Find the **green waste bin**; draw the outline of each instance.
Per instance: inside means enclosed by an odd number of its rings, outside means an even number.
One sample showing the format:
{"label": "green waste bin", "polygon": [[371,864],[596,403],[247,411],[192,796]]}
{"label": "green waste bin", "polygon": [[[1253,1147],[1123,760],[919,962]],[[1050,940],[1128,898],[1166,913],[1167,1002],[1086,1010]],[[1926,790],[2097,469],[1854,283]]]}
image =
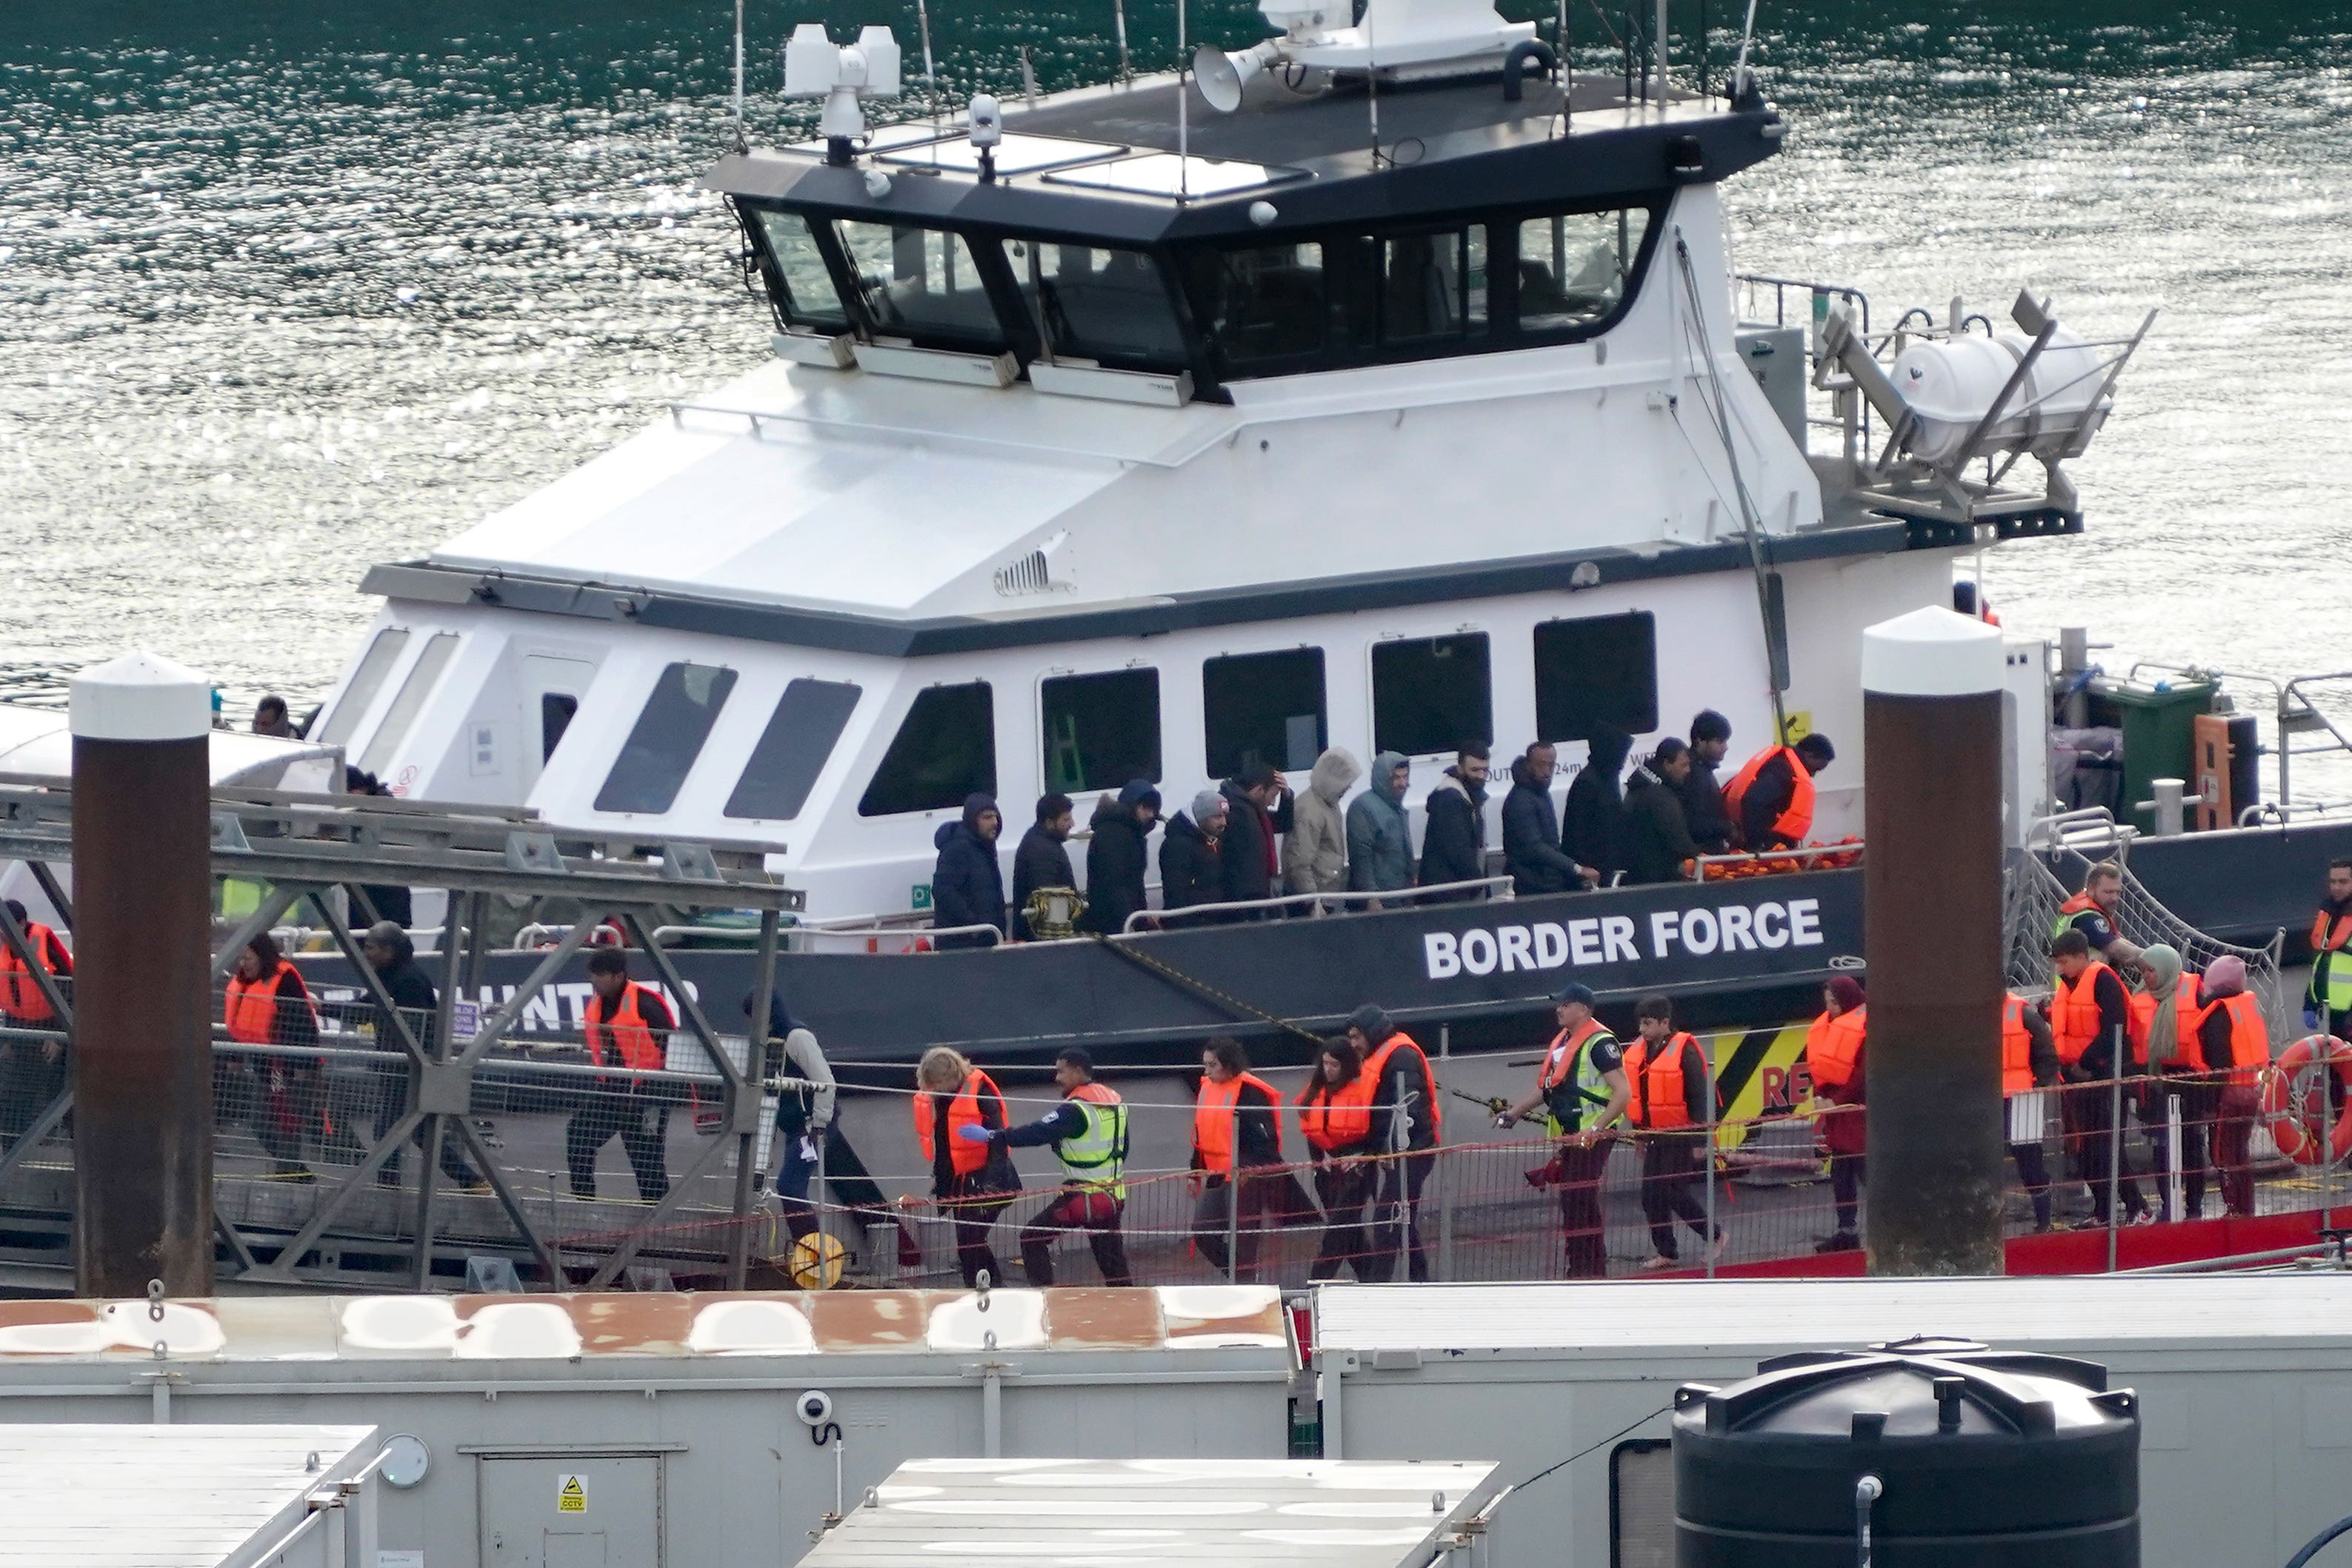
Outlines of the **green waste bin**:
{"label": "green waste bin", "polygon": [[2210,682],[2137,682],[2101,677],[2090,685],[2092,724],[2113,725],[2122,731],[2123,794],[2118,819],[2145,831],[2154,829],[2154,813],[2137,810],[2139,802],[2153,800],[2152,780],[2161,778],[2179,779],[2194,797],[2194,718],[2210,712],[2216,686]]}

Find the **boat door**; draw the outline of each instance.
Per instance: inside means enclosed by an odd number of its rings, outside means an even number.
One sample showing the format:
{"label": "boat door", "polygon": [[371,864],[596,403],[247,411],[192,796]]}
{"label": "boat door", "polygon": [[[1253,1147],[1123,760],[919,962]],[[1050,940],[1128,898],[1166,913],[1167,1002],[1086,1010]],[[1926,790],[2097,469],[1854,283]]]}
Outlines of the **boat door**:
{"label": "boat door", "polygon": [[532,653],[522,659],[521,731],[524,739],[520,760],[527,799],[548,761],[551,759],[584,699],[596,673],[597,664],[590,660]]}

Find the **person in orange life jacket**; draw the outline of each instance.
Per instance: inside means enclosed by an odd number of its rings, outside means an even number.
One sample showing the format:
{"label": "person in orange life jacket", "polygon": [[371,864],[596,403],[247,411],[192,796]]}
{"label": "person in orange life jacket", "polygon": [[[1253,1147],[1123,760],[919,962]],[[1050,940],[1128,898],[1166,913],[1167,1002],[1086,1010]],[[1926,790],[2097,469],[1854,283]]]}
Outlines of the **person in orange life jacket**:
{"label": "person in orange life jacket", "polygon": [[1416,1222],[1423,1189],[1433,1170],[1442,1120],[1433,1072],[1421,1048],[1375,1005],[1364,1004],[1350,1014],[1346,1035],[1363,1059],[1363,1074],[1371,1081],[1371,1155],[1387,1155],[1402,1148],[1406,1153],[1377,1161],[1375,1195],[1368,1235],[1373,1253],[1368,1262],[1377,1274],[1402,1250],[1408,1278],[1418,1283],[1429,1280],[1429,1261]]}
{"label": "person in orange life jacket", "polygon": [[[2342,1039],[2352,1026],[2352,859],[2339,858],[2329,862],[2325,894],[2308,935],[2314,959],[2306,992],[2304,1019],[2305,1028]],[[2340,1082],[2330,1074],[2330,1084],[2340,1096]]]}
{"label": "person in orange life jacket", "polygon": [[1373,1282],[1371,1248],[1361,1220],[1371,1186],[1370,1170],[1361,1156],[1370,1150],[1371,1082],[1362,1075],[1360,1053],[1345,1037],[1325,1040],[1312,1062],[1310,1080],[1296,1102],[1313,1173],[1313,1184],[1323,1210],[1323,1230],[1318,1254],[1309,1269],[1309,1280],[1337,1279],[1343,1268],[1353,1269],[1360,1282]]}
{"label": "person in orange life jacket", "polygon": [[2036,1234],[2052,1229],[2049,1180],[2043,1148],[2047,1098],[2035,1093],[2059,1082],[2059,1067],[2052,1029],[2041,1008],[2011,993],[2005,997],[2000,1045],[2006,1149],[2032,1201]]}
{"label": "person in orange life jacket", "polygon": [[[2088,1186],[2093,1213],[2079,1228],[2104,1228],[2110,1223],[2109,1186],[2111,1157],[2116,1146],[2113,1079],[2136,1077],[2128,995],[2112,968],[2093,956],[2090,942],[2082,928],[2068,928],[2053,940],[2050,952],[2059,978],[2050,1012],[2065,1089],[2061,1106],[2078,1177]],[[2127,1166],[2113,1173],[2131,1223],[2146,1223],[2150,1211]]]}
{"label": "person in orange life jacket", "polygon": [[[429,1054],[435,1048],[437,992],[415,959],[413,943],[405,929],[393,921],[383,921],[366,930],[361,943],[362,956],[422,1047]],[[377,1081],[373,1138],[381,1142],[407,1109],[409,1086],[415,1064],[403,1045],[390,1012],[372,1002],[341,1014],[349,1022],[372,1021],[374,1048],[381,1059],[371,1068]],[[439,1172],[463,1192],[487,1192],[489,1186],[462,1155],[460,1135],[445,1128],[439,1157]],[[398,1186],[404,1154],[396,1148],[379,1167],[375,1180],[379,1186]],[[426,1124],[421,1121],[412,1137],[421,1149],[427,1141]]]}
{"label": "person in orange life jacket", "polygon": [[1249,1057],[1237,1040],[1221,1037],[1209,1041],[1202,1053],[1202,1079],[1196,1102],[1192,1168],[1204,1175],[1192,1218],[1192,1236],[1202,1256],[1222,1273],[1228,1268],[1227,1234],[1234,1230],[1237,1246],[1231,1263],[1236,1281],[1255,1282],[1262,1222],[1270,1218],[1278,1226],[1314,1209],[1285,1165],[1280,1136],[1279,1097],[1272,1086],[1250,1071]]}
{"label": "person in orange life jacket", "polygon": [[2161,1221],[2172,1221],[2168,1119],[2175,1100],[2179,1103],[2181,1170],[2186,1210],[2191,1218],[2200,1215],[2209,1166],[2207,1129],[2218,1106],[2220,1086],[2226,1074],[2208,1079],[2197,1036],[2199,977],[2192,971],[2184,974],[2179,952],[2165,945],[2153,945],[2142,950],[2128,970],[2139,988],[2128,998],[2132,1015],[2130,1036],[2147,1071],[2133,1105],[2149,1145],[2158,1216]]}
{"label": "person in orange life jacket", "polygon": [[1865,1081],[1863,1061],[1866,1028],[1865,997],[1860,983],[1843,974],[1823,987],[1824,1009],[1810,1028],[1805,1053],[1815,1099],[1830,1108],[1817,1114],[1818,1133],[1828,1155],[1836,1219],[1835,1230],[1815,1245],[1818,1252],[1851,1250],[1860,1246],[1857,1226],[1859,1186],[1866,1177]]}
{"label": "person in orange life jacket", "polygon": [[[2247,990],[2243,961],[2233,955],[2222,955],[2207,967],[2199,998],[2204,1011],[2199,1036],[2209,1071],[2218,1071],[2226,1037],[2231,1071],[2222,1083],[2210,1148],[2227,1208],[2233,1215],[2252,1217],[2256,1197],[2249,1154],[2252,1130],[2261,1105],[2260,1075],[2272,1061],[2272,1045],[2259,1000]],[[2341,1077],[2327,1074],[2328,1092],[2338,1099],[2332,1114],[2343,1116]]]}
{"label": "person in orange life jacket", "polygon": [[[931,1171],[931,1197],[952,1222],[960,1271],[967,1287],[977,1288],[982,1274],[1000,1286],[1008,1281],[989,1243],[989,1231],[1021,1186],[1005,1147],[989,1143],[986,1133],[1009,1124],[1004,1101],[990,1076],[951,1049],[934,1046],[918,1063],[912,1113],[919,1146]],[[919,1199],[906,1194],[898,1200],[901,1209],[917,1207]],[[901,1242],[902,1264],[912,1249],[910,1239]],[[982,1132],[979,1140],[964,1135],[975,1127]]]}
{"label": "person in orange life jacket", "polygon": [[1118,1181],[1125,1162],[1126,1113],[1115,1092],[1095,1082],[1092,1058],[1084,1049],[1072,1047],[1057,1054],[1054,1079],[1065,1097],[1050,1113],[1034,1122],[1005,1129],[969,1123],[955,1129],[958,1139],[991,1149],[1052,1145],[1066,1169],[1063,1189],[1020,1231],[1019,1241],[1027,1280],[1034,1288],[1055,1284],[1051,1249],[1055,1238],[1072,1229],[1085,1233],[1106,1286],[1133,1285],[1119,1222],[1124,1207],[1124,1186]]}
{"label": "person in orange life jacket", "polygon": [[1554,998],[1557,1031],[1538,1065],[1535,1091],[1496,1116],[1496,1125],[1506,1128],[1542,1109],[1548,1130],[1559,1142],[1550,1165],[1529,1176],[1533,1185],[1559,1184],[1568,1278],[1601,1278],[1607,1274],[1607,1258],[1599,1190],[1614,1135],[1607,1131],[1623,1118],[1632,1096],[1621,1044],[1593,1018],[1594,994],[1581,984],[1570,984]]}
{"label": "person in orange life jacket", "polygon": [[[239,955],[225,990],[224,1024],[232,1040],[247,1044],[316,1048],[320,1039],[319,1020],[305,982],[266,932],[257,936]],[[300,1182],[316,1180],[303,1158],[305,1139],[332,1131],[327,1112],[323,1062],[318,1058],[252,1055],[246,1063],[255,1094],[252,1130],[274,1162],[273,1175]]]}
{"label": "person in orange life jacket", "polygon": [[2083,890],[2061,906],[2056,931],[2079,930],[2084,936],[2091,953],[2119,967],[2132,964],[2139,955],[2137,946],[2119,936],[2124,884],[2123,873],[2116,863],[2102,861],[2087,868]]}
{"label": "person in orange life jacket", "polygon": [[[0,1043],[0,1148],[23,1134],[65,1087],[68,1071],[62,1040],[28,1041]],[[0,944],[0,1021],[19,1029],[58,1029],[56,1017],[31,970],[11,947]],[[71,1000],[72,956],[54,930],[29,918],[21,902],[10,898],[5,905],[36,963],[55,980],[61,994]]]}
{"label": "person in orange life jacket", "polygon": [[1711,1157],[1707,1130],[1715,1119],[1709,1067],[1696,1039],[1673,1028],[1671,1000],[1661,994],[1643,997],[1635,1008],[1640,1037],[1625,1054],[1623,1068],[1631,1094],[1627,1112],[1643,1155],[1642,1200],[1654,1251],[1642,1267],[1652,1270],[1672,1269],[1680,1263],[1674,1222],[1679,1218],[1706,1247],[1709,1262],[1721,1257],[1726,1233],[1718,1224],[1710,1236],[1706,1208],[1689,1189],[1700,1172],[1697,1160]]}
{"label": "person in orange life jacket", "polygon": [[1812,830],[1814,779],[1835,759],[1834,747],[1824,735],[1810,734],[1792,746],[1771,746],[1750,759],[1725,789],[1726,803],[1739,828],[1744,847],[1752,852],[1798,847]]}
{"label": "person in orange life jacket", "polygon": [[585,1030],[591,1061],[604,1070],[590,1097],[571,1114],[565,1128],[565,1150],[572,1195],[584,1199],[596,1197],[596,1160],[604,1145],[617,1135],[632,1169],[639,1199],[657,1203],[667,1193],[667,1140],[669,1112],[677,1096],[667,1083],[647,1082],[635,1074],[665,1067],[669,1031],[677,1025],[659,992],[629,979],[626,960],[620,949],[600,948],[590,955],[586,965],[593,993],[586,1009]]}

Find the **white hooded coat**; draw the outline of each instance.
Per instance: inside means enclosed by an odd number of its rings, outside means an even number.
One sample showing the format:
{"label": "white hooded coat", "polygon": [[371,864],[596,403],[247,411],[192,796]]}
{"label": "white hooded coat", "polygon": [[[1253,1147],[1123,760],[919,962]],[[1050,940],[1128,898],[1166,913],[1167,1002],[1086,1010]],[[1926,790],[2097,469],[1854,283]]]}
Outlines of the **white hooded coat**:
{"label": "white hooded coat", "polygon": [[1326,750],[1315,763],[1307,788],[1295,798],[1293,823],[1282,848],[1282,864],[1286,893],[1297,894],[1345,891],[1347,841],[1341,800],[1361,774],[1361,766],[1347,748],[1335,747]]}

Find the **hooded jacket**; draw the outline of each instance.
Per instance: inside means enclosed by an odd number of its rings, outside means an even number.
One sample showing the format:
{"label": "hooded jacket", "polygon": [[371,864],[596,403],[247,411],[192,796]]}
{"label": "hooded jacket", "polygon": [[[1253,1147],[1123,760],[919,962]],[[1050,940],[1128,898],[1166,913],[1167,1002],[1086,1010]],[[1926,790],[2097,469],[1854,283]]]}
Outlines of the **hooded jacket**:
{"label": "hooded jacket", "polygon": [[1694,753],[1691,771],[1676,791],[1683,805],[1685,824],[1693,840],[1709,853],[1726,852],[1735,842],[1737,832],[1713,765],[1699,761]]}
{"label": "hooded jacket", "polygon": [[1600,873],[1602,885],[1608,885],[1613,873],[1625,869],[1625,857],[1622,841],[1623,805],[1620,779],[1632,747],[1630,735],[1603,724],[1589,738],[1589,758],[1570,784],[1562,807],[1561,849],[1573,860]]}
{"label": "hooded jacket", "polygon": [[1031,894],[1038,888],[1055,887],[1076,888],[1076,873],[1065,841],[1050,833],[1041,822],[1028,829],[1014,853],[1013,891],[1013,933],[1022,941],[1031,938],[1024,910]]}
{"label": "hooded jacket", "polygon": [[1239,902],[1265,899],[1275,895],[1275,835],[1290,831],[1294,819],[1294,800],[1285,796],[1276,810],[1269,811],[1253,801],[1238,779],[1225,780],[1219,789],[1228,804],[1229,822],[1220,848],[1225,901]]}
{"label": "hooded jacket", "polygon": [[1283,843],[1282,857],[1286,891],[1294,894],[1338,892],[1347,887],[1348,841],[1340,801],[1362,773],[1360,765],[1349,750],[1337,747],[1325,750],[1313,766],[1307,789],[1294,801],[1291,825]]}
{"label": "hooded jacket", "polygon": [[1523,758],[1513,766],[1513,784],[1500,809],[1506,867],[1513,879],[1515,894],[1523,897],[1580,889],[1583,885],[1575,862],[1560,849],[1559,831],[1548,779],[1532,778]]}
{"label": "hooded jacket", "polygon": [[[981,813],[997,810],[992,797],[976,793],[967,797],[960,821],[942,824],[934,836],[939,853],[932,881],[934,929],[971,925],[993,925],[1001,934],[1005,928],[1003,883],[995,843],[981,837],[975,824]],[[973,936],[947,939],[943,946],[979,946],[983,939]]]}
{"label": "hooded jacket", "polygon": [[1635,768],[1624,795],[1627,883],[1656,883],[1683,880],[1682,863],[1704,852],[1689,835],[1677,792],[1647,765]]}
{"label": "hooded jacket", "polygon": [[1137,810],[1147,802],[1156,810],[1161,801],[1159,792],[1148,780],[1129,780],[1110,808],[1097,811],[1091,824],[1092,838],[1087,853],[1087,910],[1083,922],[1085,928],[1106,935],[1118,935],[1130,915],[1149,906],[1145,887],[1149,829],[1139,821]]}
{"label": "hooded jacket", "polygon": [[1412,885],[1413,871],[1409,825],[1401,792],[1391,784],[1396,771],[1408,759],[1392,750],[1377,753],[1366,790],[1350,802],[1346,812],[1348,885],[1352,892],[1381,892],[1401,890]]}
{"label": "hooded jacket", "polygon": [[1426,803],[1427,819],[1419,882],[1425,886],[1473,880],[1485,875],[1486,790],[1483,783],[1474,788],[1465,783],[1454,768],[1448,768],[1439,784],[1432,789]]}
{"label": "hooded jacket", "polygon": [[1160,851],[1163,909],[1171,910],[1223,901],[1222,838],[1211,841],[1189,814],[1180,811],[1169,820]]}

